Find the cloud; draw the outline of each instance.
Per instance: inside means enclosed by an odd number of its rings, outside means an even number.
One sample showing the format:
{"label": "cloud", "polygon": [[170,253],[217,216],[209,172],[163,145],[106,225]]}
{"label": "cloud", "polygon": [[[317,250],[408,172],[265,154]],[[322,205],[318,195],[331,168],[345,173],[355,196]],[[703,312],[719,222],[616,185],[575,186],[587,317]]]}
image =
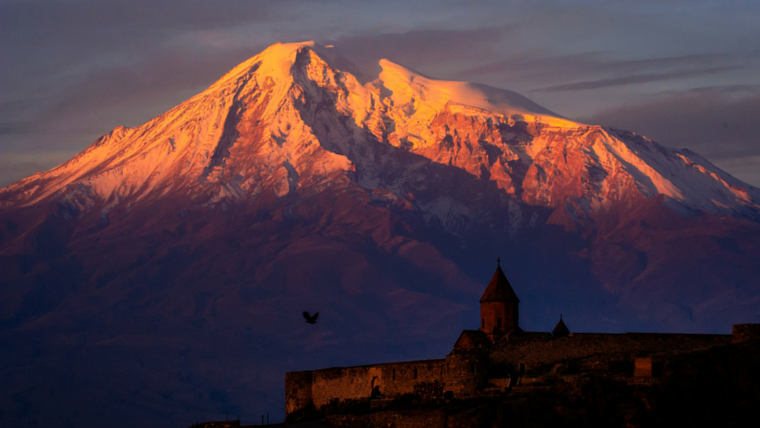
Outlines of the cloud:
{"label": "cloud", "polygon": [[760,116],[760,85],[736,86],[699,88],[687,91],[669,91],[647,100],[609,109],[581,119],[584,122],[624,129],[645,135],[665,146],[691,148],[738,178],[760,188]]}
{"label": "cloud", "polygon": [[4,135],[21,134],[32,132],[38,129],[33,123],[25,122],[0,122],[0,135]]}
{"label": "cloud", "polygon": [[245,22],[260,22],[269,19],[273,10],[272,2],[221,0],[211,2],[204,0],[162,0],[159,4],[151,0],[131,0],[127,2],[118,0],[72,0],[60,1],[32,0],[14,1],[4,1],[3,9],[6,17],[3,22],[9,32],[38,27],[44,27],[52,30],[65,29],[70,30],[83,27],[144,29],[152,30],[165,29],[209,28],[233,25]]}
{"label": "cloud", "polygon": [[[499,76],[540,83],[587,80],[579,84],[618,79],[621,74],[637,77],[642,80],[646,77],[662,76],[668,78],[686,77],[693,74],[709,73],[746,66],[749,59],[745,56],[725,54],[702,54],[631,59],[625,58],[617,58],[615,54],[608,52],[582,52],[570,54],[556,54],[538,51],[525,51],[461,71],[457,77],[468,79],[486,78]],[[567,83],[573,85],[579,83]]]}
{"label": "cloud", "polygon": [[660,93],[664,90],[687,90],[694,87],[711,86],[718,82],[725,84],[751,84],[757,82],[757,74],[760,64],[756,57],[745,53],[733,53],[729,52],[663,56],[652,56],[653,51],[643,55],[632,53],[596,51],[569,53],[555,53],[544,50],[526,50],[466,68],[454,77],[462,80],[482,82],[492,86],[506,88],[530,95],[532,99],[547,108],[570,118],[589,115],[635,99],[639,100]]}
{"label": "cloud", "polygon": [[222,50],[201,55],[187,50],[158,47],[121,61],[82,68],[62,76],[51,77],[38,83],[38,88],[0,102],[0,142],[2,151],[25,151],[32,147],[49,146],[53,151],[83,149],[101,135],[118,126],[136,126],[166,111],[204,89],[230,69],[247,58],[251,53],[248,49]]}
{"label": "cloud", "polygon": [[41,152],[37,153],[0,153],[0,188],[11,184],[16,181],[41,171],[48,170],[65,162],[76,154],[74,152]]}
{"label": "cloud", "polygon": [[658,73],[631,75],[614,78],[602,79],[550,86],[534,90],[531,92],[552,92],[573,91],[597,89],[617,86],[621,86],[653,82],[676,79],[682,79],[691,77],[707,75],[740,68],[740,66],[728,66],[724,67],[716,67],[699,70],[690,70],[665,73]]}
{"label": "cloud", "polygon": [[751,184],[756,187],[760,188],[760,155],[753,156],[747,156],[723,159],[713,162],[719,167],[725,171],[729,172],[733,175],[746,183]]}
{"label": "cloud", "polygon": [[432,75],[439,78],[452,74],[451,69],[459,69],[472,62],[476,62],[494,54],[493,49],[509,32],[509,28],[493,27],[491,28],[461,29],[433,29],[415,30],[399,33],[388,33],[360,36],[344,36],[325,42],[335,45],[340,52],[369,74],[376,76],[379,71],[378,61],[384,58]]}

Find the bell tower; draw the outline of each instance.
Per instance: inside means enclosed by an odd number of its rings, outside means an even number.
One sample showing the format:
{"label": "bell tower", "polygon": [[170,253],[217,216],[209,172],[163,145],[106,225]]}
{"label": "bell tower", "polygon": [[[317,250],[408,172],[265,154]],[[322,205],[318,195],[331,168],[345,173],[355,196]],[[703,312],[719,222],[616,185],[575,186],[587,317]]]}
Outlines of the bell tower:
{"label": "bell tower", "polygon": [[521,330],[518,323],[519,319],[519,314],[518,310],[519,300],[506,277],[500,266],[500,259],[497,259],[497,268],[486,289],[480,300],[481,310],[481,322],[480,329],[492,340],[496,339],[504,335]]}

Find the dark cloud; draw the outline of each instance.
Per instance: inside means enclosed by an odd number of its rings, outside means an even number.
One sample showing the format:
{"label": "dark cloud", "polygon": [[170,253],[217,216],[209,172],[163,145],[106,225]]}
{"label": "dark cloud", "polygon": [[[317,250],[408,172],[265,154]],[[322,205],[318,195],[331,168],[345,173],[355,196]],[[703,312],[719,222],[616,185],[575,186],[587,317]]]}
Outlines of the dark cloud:
{"label": "dark cloud", "polygon": [[724,54],[709,54],[641,59],[618,59],[612,58],[610,52],[584,52],[568,54],[554,54],[547,52],[529,52],[518,53],[497,61],[490,61],[478,66],[469,68],[462,72],[463,76],[498,74],[515,70],[534,72],[550,71],[575,72],[593,68],[597,69],[601,68],[607,71],[617,71],[640,72],[655,69],[671,68],[675,66],[691,66],[709,64],[724,60],[729,57]]}
{"label": "dark cloud", "polygon": [[757,162],[760,157],[760,85],[755,86],[702,88],[683,92],[667,92],[656,98],[639,103],[613,108],[580,120],[585,122],[629,130],[645,135],[666,146],[680,148],[691,148],[737,177],[760,188],[760,169]]}
{"label": "dark cloud", "polygon": [[223,25],[231,25],[268,20],[273,10],[271,2],[262,1],[216,0],[212,2],[205,0],[162,0],[158,2],[150,0],[66,0],[62,1],[38,0],[5,0],[2,8],[5,18],[0,18],[5,27],[4,32],[15,32],[43,27],[52,32],[61,29],[69,31],[75,28],[90,27],[97,27],[105,29],[130,28],[135,30],[146,29],[194,29],[213,28]]}
{"label": "dark cloud", "polygon": [[360,36],[345,36],[332,40],[327,40],[326,43],[334,44],[341,53],[354,62],[369,75],[377,75],[380,69],[376,62],[384,58],[439,78],[446,78],[452,68],[458,69],[472,61],[478,61],[493,54],[494,47],[510,32],[508,28],[496,27],[458,30],[438,29],[415,30],[401,33],[388,33]]}
{"label": "dark cloud", "polygon": [[6,186],[14,182],[38,172],[50,169],[65,162],[76,154],[75,152],[48,152],[26,153],[4,153],[0,152],[0,187]]}
{"label": "dark cloud", "polygon": [[[226,33],[240,25],[251,25],[269,20],[276,11],[270,2],[226,0],[217,2],[168,0],[156,3],[143,0],[124,2],[104,0],[36,1],[11,1],[0,4],[0,45],[5,66],[0,68],[0,111],[4,124],[0,129],[1,149],[14,151],[55,144],[54,150],[83,148],[100,135],[119,125],[134,126],[162,113],[207,86],[237,64],[267,45],[267,41],[252,41],[245,44],[231,43]],[[19,133],[27,133],[27,138],[20,138]]]}
{"label": "dark cloud", "polygon": [[33,123],[25,122],[0,122],[0,135],[21,134],[35,131],[38,128]]}
{"label": "dark cloud", "polygon": [[[136,126],[162,113],[204,89],[230,69],[247,58],[252,53],[247,49],[230,49],[198,55],[194,52],[180,49],[159,48],[144,51],[141,56],[132,58],[128,61],[94,67],[86,67],[63,76],[54,77],[48,76],[37,90],[17,96],[27,96],[26,100],[15,99],[0,103],[0,111],[4,120],[0,125],[0,133],[4,150],[22,150],[26,147],[48,144],[53,134],[57,150],[78,148],[82,149],[101,135],[119,125]],[[28,134],[28,138],[19,138],[21,133]]]}
{"label": "dark cloud", "polygon": [[13,60],[14,67],[3,67],[2,75],[22,78],[29,73],[48,75],[66,74],[81,68],[92,68],[109,63],[129,62],[132,57],[138,57],[147,50],[152,50],[187,32],[198,32],[206,30],[226,29],[239,25],[247,25],[265,21],[271,13],[262,6],[270,2],[236,1],[163,0],[159,2],[141,0],[129,1],[95,0],[38,1],[14,1],[6,2],[0,6],[0,44],[5,58]]}
{"label": "dark cloud", "polygon": [[653,82],[676,79],[681,79],[712,74],[734,69],[741,68],[738,66],[729,66],[725,67],[717,67],[700,70],[691,70],[665,73],[630,75],[621,77],[578,82],[574,83],[550,86],[535,90],[531,92],[551,92],[574,91],[595,89]]}
{"label": "dark cloud", "polygon": [[[143,108],[158,104],[164,109],[170,108],[187,98],[204,89],[230,69],[247,58],[251,52],[247,50],[221,51],[215,54],[203,55],[194,55],[190,52],[159,50],[147,53],[145,57],[134,63],[101,68],[82,73],[67,79],[65,87],[56,98],[56,102],[41,114],[47,119],[54,119],[59,116],[72,114],[111,105],[120,105],[132,108],[143,105]],[[163,110],[157,110],[155,114],[163,113]],[[129,116],[128,111],[122,113]]]}
{"label": "dark cloud", "polygon": [[467,80],[497,76],[524,81],[530,81],[538,83],[586,80],[582,82],[553,85],[546,88],[580,85],[587,89],[597,83],[603,87],[615,85],[616,79],[627,79],[619,76],[624,73],[632,79],[640,82],[673,79],[723,71],[745,66],[750,59],[744,56],[724,54],[706,54],[636,59],[616,59],[610,52],[583,52],[571,54],[554,54],[546,52],[521,52],[500,60],[469,68],[460,72],[457,77]]}

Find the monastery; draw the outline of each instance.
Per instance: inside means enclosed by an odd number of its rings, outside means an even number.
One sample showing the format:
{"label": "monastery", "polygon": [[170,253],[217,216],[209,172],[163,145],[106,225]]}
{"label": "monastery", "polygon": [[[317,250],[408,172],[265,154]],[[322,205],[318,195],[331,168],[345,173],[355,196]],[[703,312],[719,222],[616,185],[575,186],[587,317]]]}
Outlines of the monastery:
{"label": "monastery", "polygon": [[480,329],[462,331],[448,356],[442,359],[427,360],[293,372],[286,373],[286,418],[299,411],[320,410],[326,405],[366,400],[377,403],[396,399],[408,394],[423,398],[464,398],[500,394],[518,385],[527,383],[532,376],[550,371],[569,361],[577,361],[596,370],[606,370],[629,379],[646,379],[658,376],[658,356],[668,353],[698,350],[760,338],[760,324],[734,325],[732,335],[697,334],[624,333],[620,334],[594,333],[571,333],[561,318],[552,332],[525,332],[519,326],[519,300],[501,268],[498,266],[480,300]]}

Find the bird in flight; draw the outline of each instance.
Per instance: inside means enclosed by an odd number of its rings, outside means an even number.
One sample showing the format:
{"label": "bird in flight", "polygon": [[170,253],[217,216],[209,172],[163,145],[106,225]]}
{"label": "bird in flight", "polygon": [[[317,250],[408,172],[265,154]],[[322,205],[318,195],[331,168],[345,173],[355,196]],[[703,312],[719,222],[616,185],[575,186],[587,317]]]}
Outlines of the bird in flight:
{"label": "bird in flight", "polygon": [[316,324],[318,316],[319,316],[319,312],[317,312],[313,315],[310,315],[309,312],[304,311],[303,314],[304,319],[305,317],[306,323],[312,324]]}

